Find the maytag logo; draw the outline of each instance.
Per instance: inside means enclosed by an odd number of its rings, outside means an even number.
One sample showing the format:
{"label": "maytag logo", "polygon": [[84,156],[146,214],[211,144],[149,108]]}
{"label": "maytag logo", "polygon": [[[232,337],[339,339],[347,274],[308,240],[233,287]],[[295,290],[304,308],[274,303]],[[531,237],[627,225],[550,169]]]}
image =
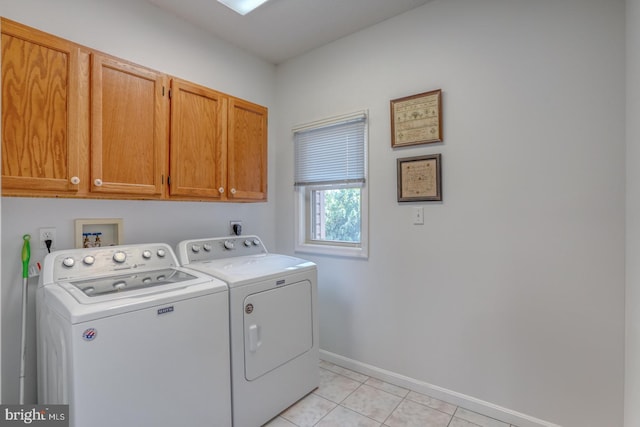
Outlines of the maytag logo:
{"label": "maytag logo", "polygon": [[160,315],[161,315],[173,312],[174,310],[174,306],[170,306],[168,307],[164,307],[157,310],[157,314]]}
{"label": "maytag logo", "polygon": [[276,286],[280,286],[285,284],[285,280],[284,279],[280,279],[282,280],[279,280],[276,282]]}

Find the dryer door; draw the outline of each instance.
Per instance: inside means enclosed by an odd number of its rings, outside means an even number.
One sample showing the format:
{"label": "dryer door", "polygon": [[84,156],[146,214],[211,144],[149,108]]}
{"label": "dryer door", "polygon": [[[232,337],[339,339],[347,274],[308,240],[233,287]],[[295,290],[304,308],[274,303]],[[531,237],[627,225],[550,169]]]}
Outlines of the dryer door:
{"label": "dryer door", "polygon": [[254,380],[284,364],[311,349],[313,342],[312,303],[312,285],[307,279],[293,284],[252,294],[245,298],[244,303],[245,378],[249,381]]}

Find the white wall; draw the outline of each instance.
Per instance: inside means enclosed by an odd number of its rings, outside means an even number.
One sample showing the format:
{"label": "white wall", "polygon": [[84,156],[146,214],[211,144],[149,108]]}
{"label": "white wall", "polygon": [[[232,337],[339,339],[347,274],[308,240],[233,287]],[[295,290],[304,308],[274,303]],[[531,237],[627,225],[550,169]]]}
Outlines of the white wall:
{"label": "white wall", "polygon": [[[273,106],[275,98],[275,67],[247,54],[200,31],[140,0],[62,0],[54,2],[46,0],[11,0],[0,3],[0,15],[99,50],[269,107],[271,121],[274,116]],[[275,247],[274,221],[275,197],[274,173],[270,173],[268,203],[248,204],[76,200],[2,198],[2,350],[2,395],[4,403],[18,402],[18,390],[21,290],[20,253],[23,233],[37,234],[39,226],[57,227],[57,248],[74,247],[74,218],[124,218],[124,243],[161,241],[174,245],[182,239],[226,234],[229,230],[229,219],[243,220],[245,233],[259,233],[269,247]],[[31,280],[29,370],[27,378],[27,402],[35,400],[35,344],[33,294],[37,279]],[[270,143],[269,170],[275,170],[274,146]],[[32,261],[42,259],[45,255],[43,250],[32,248]],[[271,130],[269,140],[275,139]]]}
{"label": "white wall", "polygon": [[638,119],[640,111],[640,29],[637,24],[640,20],[640,0],[627,0],[626,19],[627,39],[627,90],[626,135],[627,149],[626,157],[627,175],[627,188],[626,233],[627,237],[626,254],[626,266],[627,270],[626,285],[626,332],[625,397],[625,427],[635,427],[640,425],[640,359],[640,264],[638,260],[640,253],[640,167],[640,123]]}
{"label": "white wall", "polygon": [[[622,426],[624,298],[624,0],[544,0],[533,2],[506,0],[439,0],[289,62],[276,70],[272,67],[169,16],[142,1],[112,0],[11,0],[0,3],[0,15],[104,51],[270,107],[270,202],[258,205],[2,198],[2,401],[17,402],[21,236],[43,226],[56,226],[59,246],[72,246],[74,217],[124,217],[126,242],[166,241],[173,244],[184,238],[225,233],[230,219],[243,219],[246,231],[259,233],[274,250],[293,251],[293,215],[291,125],[364,108],[370,109],[370,259],[364,261],[309,256],[320,266],[321,347],[325,350],[565,426]],[[437,88],[444,89],[444,144],[392,150],[389,141],[389,99]],[[425,226],[411,225],[411,205],[397,204],[395,158],[443,152],[444,203],[425,204]],[[639,371],[638,360],[638,272],[630,267],[627,277],[627,427],[638,425]],[[629,267],[637,256],[640,239],[635,217],[640,209],[636,168],[629,167],[629,185],[627,257]],[[630,71],[637,68],[638,30],[629,25],[629,114],[637,111],[638,86]],[[629,165],[637,163],[637,126],[629,119],[627,141]],[[628,22],[638,22],[638,0],[626,0],[635,12],[627,15]],[[43,257],[42,251],[33,250],[33,258]]]}
{"label": "white wall", "polygon": [[[277,209],[278,251],[293,252],[292,125],[365,108],[369,109],[370,258],[366,261],[303,255],[319,263],[321,349],[329,352],[563,426],[598,427],[623,425],[625,201],[624,0],[436,0],[420,8],[292,60],[278,67],[277,186],[280,190]],[[392,150],[390,146],[389,100],[438,88],[443,89],[444,143]],[[444,202],[425,204],[425,226],[411,225],[411,205],[396,202],[396,158],[442,152]]]}

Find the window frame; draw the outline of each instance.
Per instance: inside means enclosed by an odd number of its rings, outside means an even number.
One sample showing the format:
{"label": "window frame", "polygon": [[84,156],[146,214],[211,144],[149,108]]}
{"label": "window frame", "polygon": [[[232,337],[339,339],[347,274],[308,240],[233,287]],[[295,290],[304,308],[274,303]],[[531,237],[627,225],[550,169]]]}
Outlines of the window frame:
{"label": "window frame", "polygon": [[[361,258],[368,258],[368,187],[366,183],[359,185],[350,184],[330,185],[313,185],[296,187],[295,191],[296,209],[295,219],[296,237],[295,251],[298,252]],[[341,188],[360,188],[360,243],[311,239],[311,227],[313,212],[311,208],[311,191],[338,189]]]}
{"label": "window frame", "polygon": [[[294,186],[295,202],[295,245],[294,250],[297,252],[345,257],[368,258],[368,209],[369,205],[368,184],[368,111],[362,110],[356,112],[329,118],[295,127],[292,130],[292,134],[303,130],[323,127],[347,121],[356,116],[365,116],[364,131],[364,182],[350,183],[320,184],[314,184]],[[341,189],[339,188],[360,188],[360,239],[359,243],[311,239],[311,225],[313,221],[313,210],[311,206],[311,192],[321,190]]]}

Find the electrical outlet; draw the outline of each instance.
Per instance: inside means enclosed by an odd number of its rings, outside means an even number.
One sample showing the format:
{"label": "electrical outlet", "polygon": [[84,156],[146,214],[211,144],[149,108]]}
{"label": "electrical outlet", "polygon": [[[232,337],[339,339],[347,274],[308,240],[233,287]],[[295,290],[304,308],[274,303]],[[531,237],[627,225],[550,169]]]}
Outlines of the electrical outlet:
{"label": "electrical outlet", "polygon": [[[240,235],[242,231],[242,221],[241,221],[235,220],[237,221],[230,221],[231,236],[232,235]],[[239,226],[239,230],[237,231],[236,229],[236,225]]]}
{"label": "electrical outlet", "polygon": [[39,230],[40,242],[40,248],[47,249],[47,247],[45,241],[50,239],[52,243],[50,248],[51,250],[55,248],[56,236],[56,229],[54,228],[40,228]]}

